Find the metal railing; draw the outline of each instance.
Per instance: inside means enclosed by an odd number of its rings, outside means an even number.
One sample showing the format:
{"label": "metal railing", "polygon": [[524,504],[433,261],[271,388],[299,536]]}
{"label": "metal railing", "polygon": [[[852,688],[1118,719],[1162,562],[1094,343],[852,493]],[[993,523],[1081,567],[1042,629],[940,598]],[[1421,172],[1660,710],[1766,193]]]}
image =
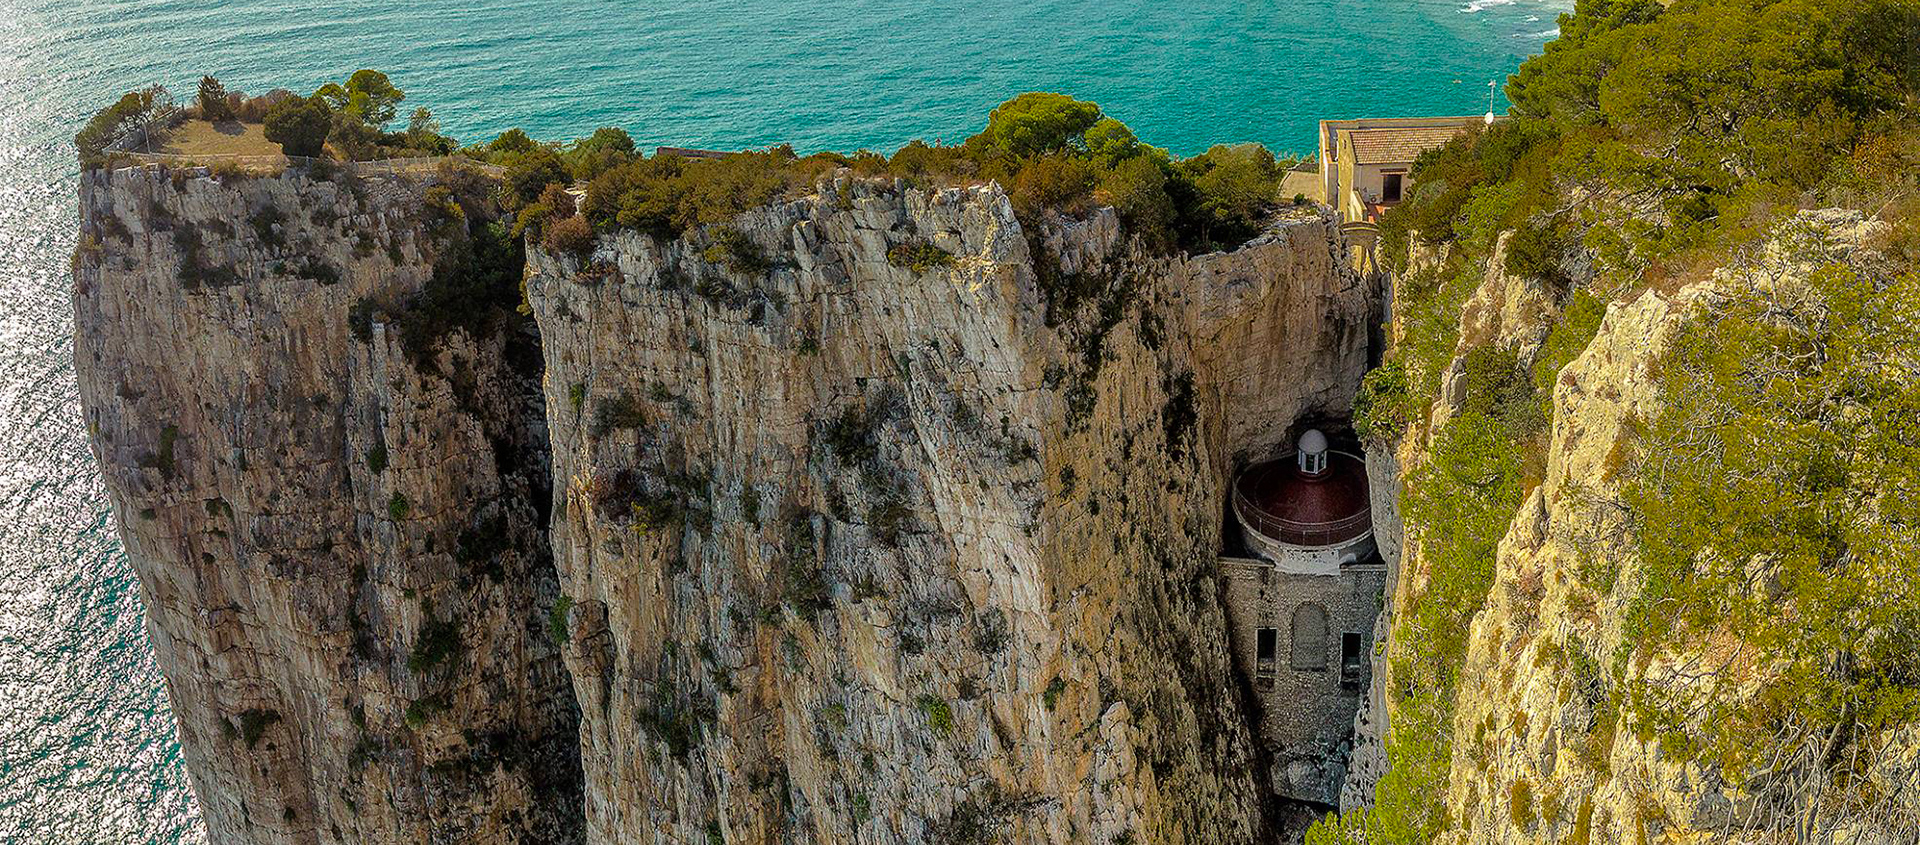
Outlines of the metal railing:
{"label": "metal railing", "polygon": [[[1233,505],[1236,516],[1243,526],[1272,542],[1311,547],[1333,546],[1362,538],[1370,532],[1371,508],[1363,508],[1354,514],[1334,520],[1321,522],[1306,522],[1287,519],[1271,514],[1252,501],[1245,493],[1244,483],[1255,475],[1248,471],[1235,480],[1233,487]],[[1261,478],[1297,459],[1297,453],[1276,461],[1261,471]],[[1329,454],[1360,462],[1360,458],[1349,453],[1330,450]]]}

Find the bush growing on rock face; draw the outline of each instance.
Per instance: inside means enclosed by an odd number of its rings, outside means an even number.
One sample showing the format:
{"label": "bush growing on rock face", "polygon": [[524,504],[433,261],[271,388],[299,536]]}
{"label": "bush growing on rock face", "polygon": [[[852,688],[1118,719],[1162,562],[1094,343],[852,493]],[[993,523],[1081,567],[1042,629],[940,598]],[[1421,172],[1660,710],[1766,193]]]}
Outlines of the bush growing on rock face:
{"label": "bush growing on rock face", "polygon": [[1354,401],[1353,416],[1355,430],[1363,437],[1385,441],[1397,439],[1404,431],[1415,409],[1411,408],[1406,369],[1396,360],[1368,372]]}
{"label": "bush growing on rock face", "polygon": [[239,736],[245,743],[248,749],[252,749],[264,736],[267,729],[283,720],[277,710],[265,708],[252,708],[242,712],[239,716],[240,723]]}
{"label": "bush growing on rock face", "polygon": [[572,255],[583,260],[592,254],[597,244],[597,237],[585,218],[575,215],[547,224],[542,244],[548,251],[557,255]]}
{"label": "bush growing on rock face", "polygon": [[935,269],[951,266],[954,262],[952,254],[931,243],[923,241],[895,245],[888,252],[888,260],[891,265],[908,269],[915,273],[925,273]]}
{"label": "bush growing on rock face", "polygon": [[922,694],[915,700],[915,706],[927,718],[929,726],[933,731],[942,736],[951,734],[954,724],[951,707],[945,700],[930,694]]}
{"label": "bush growing on rock face", "polygon": [[1523,776],[1512,783],[1508,792],[1508,805],[1510,820],[1514,826],[1525,829],[1531,826],[1533,819],[1533,796],[1531,783]]}
{"label": "bush growing on rock face", "polygon": [[702,255],[707,262],[722,264],[733,272],[743,274],[755,274],[764,272],[773,265],[757,244],[746,234],[732,227],[723,227],[714,232],[714,242]]}

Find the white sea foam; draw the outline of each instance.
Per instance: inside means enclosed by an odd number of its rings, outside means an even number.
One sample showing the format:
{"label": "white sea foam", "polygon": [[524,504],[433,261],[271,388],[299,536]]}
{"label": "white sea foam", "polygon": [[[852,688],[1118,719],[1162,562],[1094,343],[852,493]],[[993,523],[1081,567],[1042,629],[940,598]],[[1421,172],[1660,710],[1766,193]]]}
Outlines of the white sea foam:
{"label": "white sea foam", "polygon": [[1471,0],[1467,5],[1458,10],[1462,13],[1475,14],[1485,10],[1514,4],[1518,0]]}

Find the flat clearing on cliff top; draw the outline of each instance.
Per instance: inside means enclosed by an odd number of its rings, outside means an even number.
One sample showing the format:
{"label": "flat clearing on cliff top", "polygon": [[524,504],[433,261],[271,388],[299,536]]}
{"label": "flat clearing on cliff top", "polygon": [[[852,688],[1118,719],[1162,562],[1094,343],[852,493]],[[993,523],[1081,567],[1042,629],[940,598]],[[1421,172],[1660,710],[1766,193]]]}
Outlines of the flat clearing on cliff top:
{"label": "flat clearing on cliff top", "polygon": [[160,152],[181,155],[245,155],[276,156],[281,154],[280,146],[265,139],[262,124],[245,124],[234,121],[215,123],[196,119],[187,121],[172,130]]}

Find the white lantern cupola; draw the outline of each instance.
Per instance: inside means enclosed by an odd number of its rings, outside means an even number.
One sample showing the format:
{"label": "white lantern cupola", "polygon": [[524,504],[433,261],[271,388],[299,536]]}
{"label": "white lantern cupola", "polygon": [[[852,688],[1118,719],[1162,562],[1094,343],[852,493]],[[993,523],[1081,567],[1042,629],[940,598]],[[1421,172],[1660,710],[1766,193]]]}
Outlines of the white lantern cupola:
{"label": "white lantern cupola", "polygon": [[1322,432],[1316,429],[1309,429],[1299,439],[1297,457],[1299,470],[1304,474],[1315,477],[1325,472],[1328,465],[1328,440]]}

